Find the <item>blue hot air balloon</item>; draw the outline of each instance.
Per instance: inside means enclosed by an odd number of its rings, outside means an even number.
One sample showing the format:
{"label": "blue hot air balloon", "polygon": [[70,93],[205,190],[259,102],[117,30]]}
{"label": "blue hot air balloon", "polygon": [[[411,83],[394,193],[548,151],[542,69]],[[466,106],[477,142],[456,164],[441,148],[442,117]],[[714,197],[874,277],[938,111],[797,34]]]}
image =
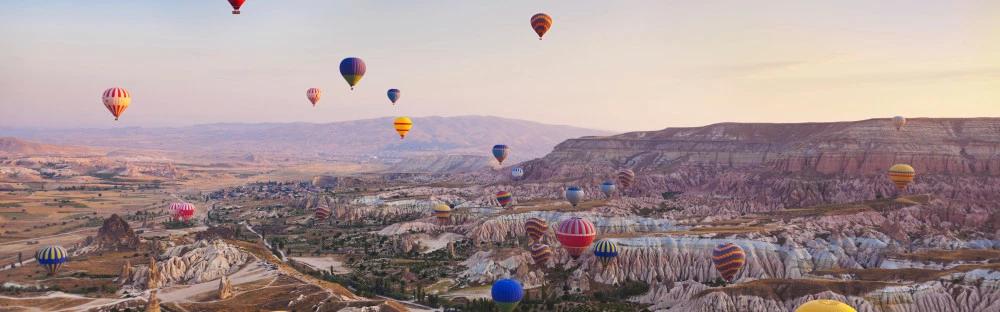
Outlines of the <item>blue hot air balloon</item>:
{"label": "blue hot air balloon", "polygon": [[598,260],[602,262],[606,267],[609,262],[618,256],[618,250],[617,246],[614,242],[607,240],[601,240],[594,245],[594,253]]}
{"label": "blue hot air balloon", "polygon": [[515,179],[520,178],[524,175],[524,172],[523,168],[519,167],[515,167],[511,169],[511,174]]}
{"label": "blue hot air balloon", "polygon": [[47,270],[50,275],[54,275],[67,260],[69,255],[63,247],[59,246],[47,246],[38,250],[35,255],[36,261]]}
{"label": "blue hot air balloon", "polygon": [[394,105],[401,96],[401,91],[398,89],[390,89],[386,92],[388,97],[392,103]]}
{"label": "blue hot air balloon", "polygon": [[503,161],[506,159],[509,154],[509,152],[510,148],[506,145],[502,144],[497,144],[492,148],[492,152],[493,156],[497,159],[500,164],[502,165]]}
{"label": "blue hot air balloon", "polygon": [[366,64],[360,58],[354,57],[349,57],[342,60],[339,67],[341,74],[351,87],[352,91],[355,85],[361,80],[366,71]]}
{"label": "blue hot air balloon", "polygon": [[605,180],[600,186],[600,188],[602,192],[605,196],[610,197],[612,193],[616,190],[616,185],[614,181],[610,180]]}
{"label": "blue hot air balloon", "polygon": [[511,279],[502,279],[495,282],[492,287],[491,294],[494,301],[498,306],[501,311],[508,312],[513,311],[521,300],[523,299],[524,293],[522,286],[518,281]]}

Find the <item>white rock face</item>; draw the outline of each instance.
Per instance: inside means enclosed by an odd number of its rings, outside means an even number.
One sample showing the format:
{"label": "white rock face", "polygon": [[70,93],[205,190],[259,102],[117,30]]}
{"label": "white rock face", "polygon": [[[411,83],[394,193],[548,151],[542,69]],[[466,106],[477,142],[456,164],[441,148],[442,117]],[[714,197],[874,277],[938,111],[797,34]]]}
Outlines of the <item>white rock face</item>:
{"label": "white rock face", "polygon": [[[239,249],[220,240],[200,241],[193,244],[171,247],[165,251],[157,262],[160,287],[176,284],[196,284],[214,280],[235,272],[242,266],[257,258]],[[131,280],[134,286],[140,288],[145,286],[150,271],[148,267],[135,269]]]}

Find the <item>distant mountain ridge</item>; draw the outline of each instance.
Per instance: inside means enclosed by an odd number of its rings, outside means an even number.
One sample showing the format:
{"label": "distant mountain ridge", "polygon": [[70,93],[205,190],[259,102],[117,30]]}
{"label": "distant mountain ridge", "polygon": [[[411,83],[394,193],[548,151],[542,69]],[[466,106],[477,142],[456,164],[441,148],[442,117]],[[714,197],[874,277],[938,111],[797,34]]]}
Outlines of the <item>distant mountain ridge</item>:
{"label": "distant mountain ridge", "polygon": [[486,116],[470,116],[432,117],[413,117],[414,127],[404,140],[400,140],[392,125],[392,117],[317,124],[309,123],[211,124],[172,128],[73,129],[69,130],[22,130],[0,129],[0,133],[47,143],[169,151],[195,157],[212,156],[224,156],[244,158],[247,154],[276,158],[280,157],[369,159],[374,158],[401,158],[416,156],[478,155],[488,157],[493,144],[506,144],[512,147],[511,160],[518,161],[540,157],[551,151],[552,147],[566,139],[585,136],[611,134],[605,131]]}
{"label": "distant mountain ridge", "polygon": [[25,155],[70,155],[93,154],[99,152],[95,149],[76,146],[70,146],[47,144],[32,142],[12,137],[0,137],[0,154]]}

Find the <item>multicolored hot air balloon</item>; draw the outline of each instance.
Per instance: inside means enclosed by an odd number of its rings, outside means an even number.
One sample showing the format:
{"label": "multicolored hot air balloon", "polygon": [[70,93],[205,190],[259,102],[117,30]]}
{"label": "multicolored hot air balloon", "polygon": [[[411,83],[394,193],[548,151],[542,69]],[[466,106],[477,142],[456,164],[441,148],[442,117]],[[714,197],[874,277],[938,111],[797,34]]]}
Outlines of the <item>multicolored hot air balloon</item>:
{"label": "multicolored hot air balloon", "polygon": [[540,242],[548,228],[548,224],[544,219],[538,218],[533,218],[528,219],[525,223],[525,231],[527,235],[531,239],[536,242]]}
{"label": "multicolored hot air balloon", "polygon": [[339,68],[342,75],[353,90],[356,85],[362,78],[366,71],[366,65],[360,58],[354,57],[348,57],[341,61]]}
{"label": "multicolored hot air balloon", "polygon": [[393,105],[394,105],[401,96],[401,91],[393,88],[394,89],[390,89],[387,91],[387,95]]}
{"label": "multicolored hot air balloon", "polygon": [[332,211],[330,207],[325,202],[321,200],[320,204],[316,207],[314,214],[314,218],[318,221],[322,221],[328,218],[332,213]]}
{"label": "multicolored hot air balloon", "polygon": [[541,266],[548,262],[551,258],[552,254],[551,248],[547,244],[537,243],[533,243],[529,248],[533,260],[535,264]]}
{"label": "multicolored hot air balloon", "polygon": [[897,116],[893,117],[893,123],[897,130],[897,131],[902,129],[901,128],[905,125],[907,121],[905,117],[901,116]]}
{"label": "multicolored hot air balloon", "polygon": [[617,178],[619,183],[623,189],[627,189],[633,184],[635,177],[635,172],[630,169],[620,169]]}
{"label": "multicolored hot air balloon", "polygon": [[607,197],[611,197],[611,195],[615,192],[616,188],[615,182],[611,180],[605,180],[600,186],[600,188],[603,194]]}
{"label": "multicolored hot air balloon", "polygon": [[496,199],[499,205],[503,208],[510,208],[510,206],[513,200],[512,193],[508,191],[501,191],[497,193],[496,194]]}
{"label": "multicolored hot air balloon", "polygon": [[498,145],[494,145],[492,149],[492,153],[496,160],[502,165],[503,161],[508,157],[510,148],[506,145],[502,144],[496,144]]}
{"label": "multicolored hot air balloon", "polygon": [[68,259],[69,255],[63,247],[54,245],[44,247],[36,251],[35,258],[38,263],[46,269],[49,275],[55,275],[61,267]]}
{"label": "multicolored hot air balloon", "polygon": [[551,27],[553,21],[551,17],[544,13],[537,13],[531,17],[530,22],[533,29],[541,40],[544,35]]}
{"label": "multicolored hot air balloon", "polygon": [[575,259],[579,257],[593,242],[597,234],[595,226],[590,222],[585,219],[578,217],[573,217],[563,221],[559,225],[556,231],[556,237],[569,254]]}
{"label": "multicolored hot air balloon", "polygon": [[732,282],[741,268],[745,265],[746,256],[742,248],[737,245],[730,243],[724,243],[717,246],[713,251],[712,261],[722,277],[724,279],[728,282]]}
{"label": "multicolored hot air balloon", "polygon": [[169,211],[173,219],[179,221],[186,221],[190,220],[193,216],[195,211],[195,207],[193,204],[185,202],[177,202],[171,203],[168,207],[168,211]]}
{"label": "multicolored hot air balloon", "polygon": [[413,124],[411,119],[407,117],[399,117],[394,120],[394,126],[401,139],[405,137],[412,127]]}
{"label": "multicolored hot air balloon", "polygon": [[821,299],[819,300],[812,300],[805,303],[796,308],[795,312],[857,312],[854,308],[844,303],[838,301]]}
{"label": "multicolored hot air balloon", "polygon": [[594,256],[606,266],[616,257],[618,256],[618,250],[617,245],[613,242],[605,239],[597,242],[594,246]]}
{"label": "multicolored hot air balloon", "polygon": [[228,0],[228,1],[231,5],[233,9],[232,14],[236,15],[240,13],[240,9],[243,4],[244,4],[245,0]]}
{"label": "multicolored hot air balloon", "polygon": [[102,102],[115,118],[115,120],[118,120],[120,116],[129,106],[131,102],[131,98],[130,94],[126,89],[117,87],[106,89],[102,95]]}
{"label": "multicolored hot air balloon", "polygon": [[446,204],[437,204],[433,209],[433,214],[436,219],[442,224],[446,224],[450,221],[451,207]]}
{"label": "multicolored hot air balloon", "polygon": [[915,171],[913,167],[909,165],[905,164],[896,164],[889,168],[888,172],[888,176],[891,181],[895,184],[897,189],[901,191],[905,190],[908,186],[914,179],[915,175]]}
{"label": "multicolored hot air balloon", "polygon": [[322,91],[320,89],[316,88],[309,88],[306,93],[307,97],[307,98],[312,104],[315,107],[317,103],[320,99],[322,95]]}
{"label": "multicolored hot air balloon", "polygon": [[494,283],[491,290],[492,298],[502,312],[512,312],[523,298],[524,294],[522,286],[518,281],[511,279],[501,279]]}
{"label": "multicolored hot air balloon", "polygon": [[512,177],[516,179],[521,178],[524,174],[524,172],[523,168],[519,167],[515,167],[511,169],[511,173]]}
{"label": "multicolored hot air balloon", "polygon": [[566,189],[565,193],[565,197],[568,202],[575,208],[583,198],[584,194],[583,190],[579,187],[575,186],[571,186]]}

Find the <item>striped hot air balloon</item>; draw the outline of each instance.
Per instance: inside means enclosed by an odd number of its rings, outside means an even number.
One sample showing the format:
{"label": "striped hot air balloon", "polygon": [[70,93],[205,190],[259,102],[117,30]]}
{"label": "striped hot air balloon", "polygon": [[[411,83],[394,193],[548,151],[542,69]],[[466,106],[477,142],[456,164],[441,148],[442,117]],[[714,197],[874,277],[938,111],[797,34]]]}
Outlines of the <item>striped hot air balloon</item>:
{"label": "striped hot air balloon", "polygon": [[496,199],[499,205],[503,208],[510,208],[513,200],[512,193],[508,191],[501,191],[497,193],[496,194]]}
{"label": "striped hot air balloon", "polygon": [[540,242],[544,235],[548,229],[548,224],[544,219],[538,218],[532,218],[528,219],[525,223],[525,231],[527,235],[531,239],[536,242]]}
{"label": "striped hot air balloon", "polygon": [[605,239],[597,242],[594,246],[594,254],[596,258],[600,261],[606,266],[616,257],[618,256],[618,250],[617,245],[613,242]]}
{"label": "striped hot air balloon", "polygon": [[898,132],[905,125],[907,121],[905,117],[901,116],[894,116],[893,119],[893,123]]}
{"label": "striped hot air balloon", "polygon": [[854,308],[844,303],[834,300],[829,300],[822,299],[818,300],[812,300],[805,303],[796,308],[795,312],[857,312]]}
{"label": "striped hot air balloon", "polygon": [[511,174],[514,179],[517,179],[523,177],[524,173],[524,172],[523,168],[519,167],[515,167],[511,169]]}
{"label": "striped hot air balloon", "polygon": [[510,149],[507,145],[501,144],[496,144],[498,145],[494,145],[492,149],[492,153],[496,160],[502,165],[503,161],[508,157]]}
{"label": "striped hot air balloon", "polygon": [[565,193],[565,197],[568,202],[575,208],[583,198],[584,194],[583,190],[579,187],[575,186],[571,186],[566,189]]}
{"label": "striped hot air balloon", "polygon": [[401,96],[401,91],[398,89],[392,88],[394,89],[390,89],[387,91],[387,95],[393,105],[394,105]]}
{"label": "striped hot air balloon", "polygon": [[352,90],[362,78],[366,71],[366,64],[360,58],[354,57],[350,57],[343,59],[339,66],[340,71],[345,80],[348,82]]}
{"label": "striped hot air balloon", "polygon": [[498,306],[500,311],[507,312],[512,312],[523,298],[524,294],[522,286],[518,281],[511,279],[501,279],[494,283],[491,289],[491,295],[493,300]]}
{"label": "striped hot air balloon", "polygon": [[915,175],[915,171],[913,167],[909,165],[905,164],[896,164],[889,168],[888,173],[888,177],[895,185],[898,190],[901,191],[905,190],[908,186],[914,179]]}
{"label": "striped hot air balloon", "polygon": [[745,263],[746,256],[743,250],[737,245],[730,243],[724,243],[717,246],[713,251],[712,261],[722,277],[728,282],[732,282]]}
{"label": "striped hot air balloon", "polygon": [[404,139],[407,134],[411,129],[413,125],[412,120],[407,117],[399,117],[394,120],[394,127],[400,137],[400,139]]}
{"label": "striped hot air balloon", "polygon": [[600,186],[600,188],[603,194],[607,197],[611,197],[611,196],[614,192],[616,190],[616,186],[614,181],[610,180],[605,180]]}
{"label": "striped hot air balloon", "polygon": [[551,27],[553,21],[551,17],[544,13],[537,13],[531,17],[530,23],[533,29],[541,40],[544,35]]}
{"label": "striped hot air balloon", "polygon": [[635,174],[633,170],[629,169],[621,169],[618,173],[617,178],[619,183],[623,189],[629,188],[633,183],[635,178]]}
{"label": "striped hot air balloon", "polygon": [[552,252],[550,246],[543,244],[539,243],[535,243],[531,245],[530,244],[529,248],[533,260],[536,265],[542,266],[550,260],[552,256]]}
{"label": "striped hot air balloon", "polygon": [[561,222],[557,228],[556,233],[556,237],[569,254],[575,259],[579,257],[593,242],[597,234],[595,226],[591,222],[579,217],[572,217]]}
{"label": "striped hot air balloon", "polygon": [[106,89],[102,95],[102,101],[105,106],[115,118],[117,121],[121,115],[129,106],[131,102],[131,98],[130,94],[126,89],[117,87]]}
{"label": "striped hot air balloon", "polygon": [[35,258],[38,263],[46,269],[49,275],[55,275],[61,267],[68,259],[69,255],[63,247],[54,245],[44,247],[36,251]]}
{"label": "striped hot air balloon", "polygon": [[328,204],[321,200],[315,209],[314,216],[317,221],[321,221],[325,220],[331,216],[332,211]]}
{"label": "striped hot air balloon", "polygon": [[240,13],[240,9],[243,4],[244,4],[245,0],[228,0],[228,1],[231,5],[233,9],[232,14],[236,15]]}
{"label": "striped hot air balloon", "polygon": [[195,211],[195,207],[193,204],[185,202],[177,202],[171,203],[168,207],[168,211],[169,211],[174,220],[182,221],[186,221],[190,220],[193,216]]}
{"label": "striped hot air balloon", "polygon": [[442,224],[446,224],[450,221],[451,207],[446,204],[437,204],[433,209],[433,214],[436,219]]}
{"label": "striped hot air balloon", "polygon": [[322,95],[322,91],[320,89],[316,88],[309,88],[306,93],[307,97],[307,98],[312,104],[315,107],[317,103],[320,99]]}

